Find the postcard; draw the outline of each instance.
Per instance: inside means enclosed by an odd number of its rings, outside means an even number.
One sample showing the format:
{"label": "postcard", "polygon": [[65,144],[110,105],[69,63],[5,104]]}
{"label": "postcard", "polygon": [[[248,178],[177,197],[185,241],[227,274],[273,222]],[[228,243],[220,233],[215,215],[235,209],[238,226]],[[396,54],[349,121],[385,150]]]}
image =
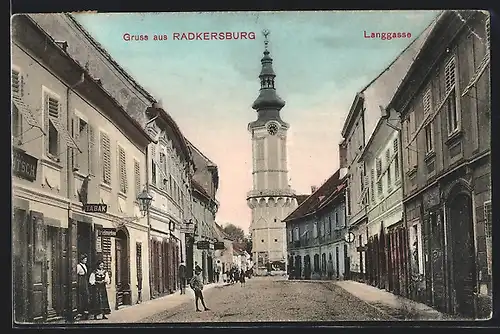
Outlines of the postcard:
{"label": "postcard", "polygon": [[321,321],[330,324],[366,321],[389,321],[489,319],[492,313],[490,14],[484,11],[463,10],[455,11],[363,11],[151,13],[71,13],[19,14],[12,16],[12,200],[13,324],[84,325],[142,323],[215,323]]}

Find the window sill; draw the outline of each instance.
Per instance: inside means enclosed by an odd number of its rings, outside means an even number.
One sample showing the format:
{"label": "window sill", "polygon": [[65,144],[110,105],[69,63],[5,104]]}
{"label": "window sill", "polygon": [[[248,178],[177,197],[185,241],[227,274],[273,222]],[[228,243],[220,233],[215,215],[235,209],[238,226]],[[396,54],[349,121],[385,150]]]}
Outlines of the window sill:
{"label": "window sill", "polygon": [[127,199],[127,197],[126,193],[125,193],[121,191],[118,192],[118,197],[119,197],[125,200]]}
{"label": "window sill", "polygon": [[101,188],[108,191],[112,191],[112,187],[109,185],[103,182],[101,182],[100,185]]}
{"label": "window sill", "polygon": [[55,163],[60,163],[60,158],[49,153],[48,152],[46,156],[48,160],[50,160]]}
{"label": "window sill", "polygon": [[436,156],[436,154],[434,150],[430,151],[425,154],[424,160],[426,163],[430,161],[430,160]]}
{"label": "window sill", "polygon": [[417,166],[413,166],[413,167],[409,169],[406,173],[409,178],[411,179],[415,177],[416,175],[417,170]]}
{"label": "window sill", "polygon": [[42,165],[48,166],[59,171],[63,169],[63,166],[57,160],[57,162],[51,158],[47,156],[47,157],[44,156],[41,160]]}
{"label": "window sill", "polygon": [[448,139],[444,142],[447,146],[451,146],[452,145],[463,137],[463,131],[458,129],[448,135]]}

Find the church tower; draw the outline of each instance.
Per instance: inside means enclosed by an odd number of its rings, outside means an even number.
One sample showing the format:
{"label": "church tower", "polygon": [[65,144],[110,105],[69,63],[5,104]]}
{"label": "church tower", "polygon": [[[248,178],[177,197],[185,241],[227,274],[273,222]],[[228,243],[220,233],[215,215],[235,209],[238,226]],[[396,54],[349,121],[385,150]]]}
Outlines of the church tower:
{"label": "church tower", "polygon": [[262,68],[259,76],[261,88],[259,94],[252,107],[257,113],[257,119],[247,125],[252,137],[253,174],[253,189],[247,195],[247,203],[251,210],[252,257],[254,261],[257,275],[265,274],[270,263],[273,264],[274,269],[285,270],[287,253],[286,234],[286,224],[281,221],[297,207],[295,195],[289,184],[287,161],[287,132],[290,126],[280,118],[280,111],[286,104],[278,95],[275,88],[275,81],[276,75],[272,66],[273,60],[268,49],[268,39],[269,31],[265,30],[263,33],[265,37],[265,49],[261,60]]}

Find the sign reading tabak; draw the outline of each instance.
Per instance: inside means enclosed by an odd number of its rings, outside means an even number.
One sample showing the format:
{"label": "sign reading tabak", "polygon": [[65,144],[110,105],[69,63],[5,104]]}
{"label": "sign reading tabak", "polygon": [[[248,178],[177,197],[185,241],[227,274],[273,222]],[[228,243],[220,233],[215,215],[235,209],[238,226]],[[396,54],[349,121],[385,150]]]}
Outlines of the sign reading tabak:
{"label": "sign reading tabak", "polygon": [[32,181],[36,180],[37,170],[37,165],[38,159],[34,157],[15,147],[13,147],[13,164],[12,166],[13,170],[13,174],[17,176],[27,180]]}
{"label": "sign reading tabak", "polygon": [[84,203],[83,208],[85,212],[106,213],[107,211],[107,204],[103,204],[99,203],[100,204],[85,204]]}

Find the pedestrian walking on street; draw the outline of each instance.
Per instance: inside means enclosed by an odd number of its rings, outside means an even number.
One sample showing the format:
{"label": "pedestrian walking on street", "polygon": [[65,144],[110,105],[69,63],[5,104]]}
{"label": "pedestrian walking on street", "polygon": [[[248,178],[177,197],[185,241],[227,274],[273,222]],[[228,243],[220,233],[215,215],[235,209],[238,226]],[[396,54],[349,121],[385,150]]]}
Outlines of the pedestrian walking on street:
{"label": "pedestrian walking on street", "polygon": [[96,318],[100,315],[102,315],[102,319],[107,319],[106,315],[111,313],[106,288],[106,284],[110,284],[110,280],[109,276],[107,272],[104,268],[104,262],[101,260],[99,260],[94,271],[90,274],[89,281],[91,288],[91,311],[92,315]]}
{"label": "pedestrian walking on street", "polygon": [[82,320],[87,320],[89,316],[89,278],[88,269],[86,264],[88,260],[88,256],[85,254],[81,254],[79,263],[78,263],[76,268],[78,280],[77,279],[78,302],[78,313]]}
{"label": "pedestrian walking on street", "polygon": [[205,311],[209,311],[209,310],[206,306],[202,290],[203,290],[203,284],[201,276],[201,270],[195,270],[195,276],[191,279],[190,283],[190,287],[194,290],[195,296],[195,304],[197,313],[202,311],[199,308],[199,300],[201,300],[202,306],[203,306]]}
{"label": "pedestrian walking on street", "polygon": [[185,294],[186,282],[186,267],[183,261],[180,265],[179,267],[179,271],[180,289],[180,294]]}
{"label": "pedestrian walking on street", "polygon": [[241,269],[240,275],[239,279],[242,287],[245,286],[245,273],[243,269]]}

